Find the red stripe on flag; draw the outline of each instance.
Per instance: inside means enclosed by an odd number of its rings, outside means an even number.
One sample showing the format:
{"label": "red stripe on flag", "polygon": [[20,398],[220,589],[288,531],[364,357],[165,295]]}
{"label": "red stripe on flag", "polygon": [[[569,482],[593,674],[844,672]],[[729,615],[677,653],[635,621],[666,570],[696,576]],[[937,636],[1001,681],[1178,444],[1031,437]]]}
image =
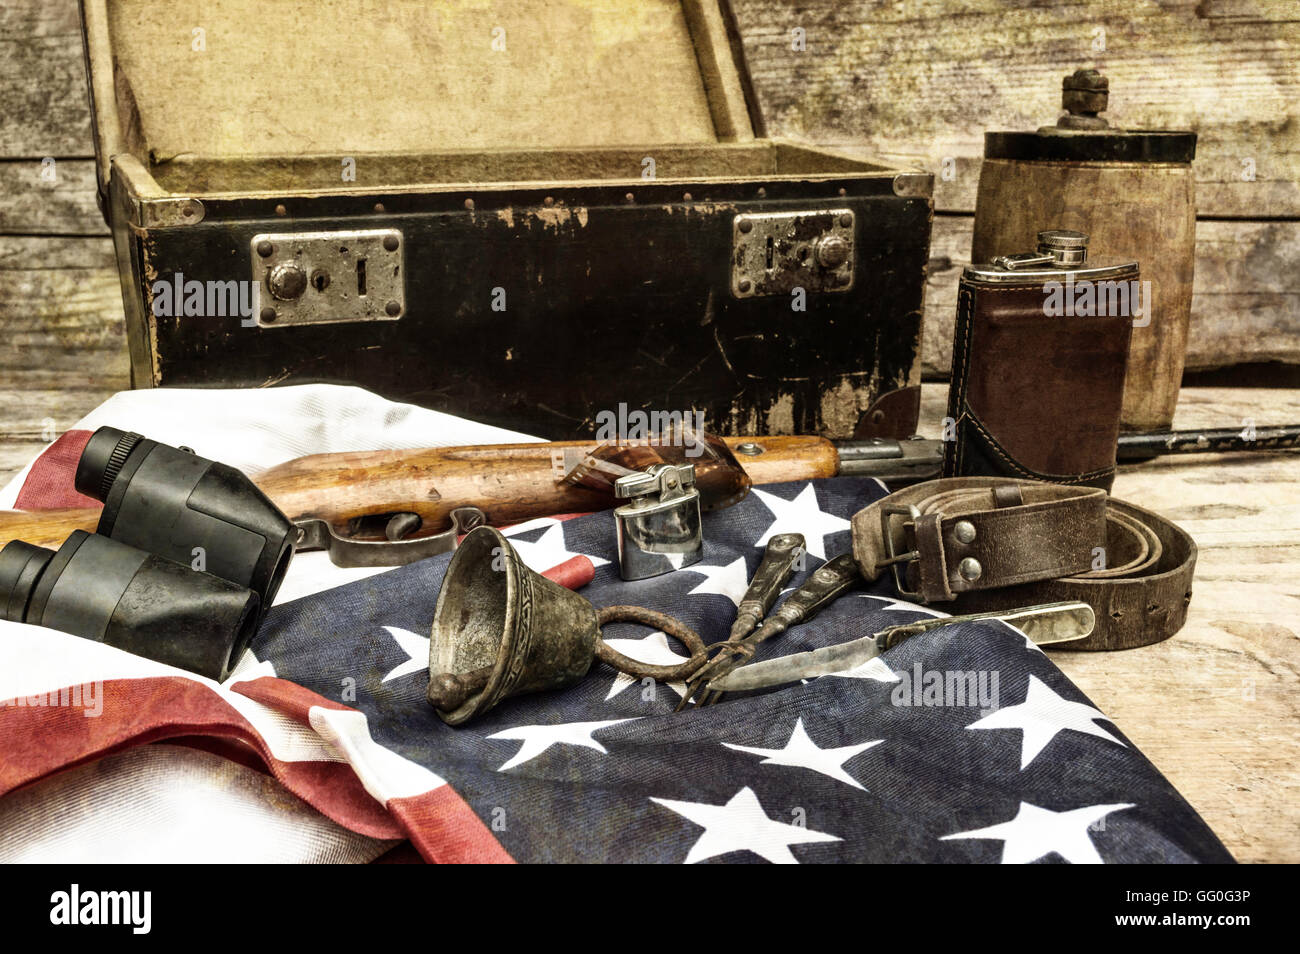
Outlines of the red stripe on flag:
{"label": "red stripe on flag", "polygon": [[5,739],[5,757],[0,763],[0,795],[48,776],[139,744],[194,735],[242,740],[258,752],[269,770],[287,789],[342,826],[370,837],[388,839],[412,837],[365,789],[351,767],[343,761],[278,761],[255,728],[233,707],[205,685],[184,677],[164,677],[109,681],[102,684],[102,715],[88,718],[84,707],[0,704],[0,738]]}
{"label": "red stripe on flag", "polygon": [[[496,863],[513,861],[470,806],[446,784],[415,796],[389,799],[387,808],[425,859],[438,863]],[[231,689],[307,724],[313,707],[349,712],[357,710],[329,699],[290,681],[268,676],[232,684]]]}
{"label": "red stripe on flag", "polygon": [[410,834],[411,842],[425,859],[434,863],[515,863],[513,859],[464,799],[447,784],[439,788],[414,797],[392,799],[388,805],[392,813]]}
{"label": "red stripe on flag", "polygon": [[322,696],[300,685],[287,680],[269,676],[232,683],[229,689],[288,715],[305,725],[310,723],[310,709],[315,707],[346,711],[358,711],[351,707]]}
{"label": "red stripe on flag", "polygon": [[74,481],[77,464],[92,432],[87,430],[72,430],[63,434],[41,453],[33,463],[15,501],[15,508],[22,510],[43,510],[75,507],[80,508],[100,508],[102,503],[75,491]]}

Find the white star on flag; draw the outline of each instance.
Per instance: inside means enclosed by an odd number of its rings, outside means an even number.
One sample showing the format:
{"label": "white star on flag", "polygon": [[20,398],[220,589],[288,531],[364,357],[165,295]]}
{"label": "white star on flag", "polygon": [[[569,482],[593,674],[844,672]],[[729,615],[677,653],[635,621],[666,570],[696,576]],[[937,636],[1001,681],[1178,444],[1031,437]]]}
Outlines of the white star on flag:
{"label": "white star on flag", "polygon": [[924,606],[889,597],[884,597],[873,594],[859,594],[860,598],[885,603],[880,609],[885,612],[904,612],[920,614],[935,618],[951,615],[930,607]]}
{"label": "white star on flag", "polygon": [[[676,665],[689,661],[690,657],[679,655],[669,645],[667,637],[663,632],[656,632],[642,639],[605,639],[606,643],[615,650],[638,661],[653,665]],[[630,686],[639,684],[640,680],[626,673],[619,671],[604,700],[612,699]],[[679,681],[666,684],[680,696],[686,696],[686,682]]]}
{"label": "white star on flag", "polygon": [[738,607],[749,585],[747,565],[744,556],[724,566],[697,564],[685,568],[680,572],[701,574],[706,578],[686,595],[714,594],[726,596]]}
{"label": "white star on flag", "polygon": [[885,740],[873,740],[850,746],[822,749],[808,736],[799,717],[786,747],[779,749],[767,749],[723,742],[726,747],[751,754],[765,756],[760,764],[768,764],[809,769],[866,792],[865,787],[849,774],[843,767],[844,763],[862,752],[879,744]]}
{"label": "white star on flag", "polygon": [[677,813],[705,830],[687,854],[684,863],[689,864],[737,851],[749,850],[772,863],[797,864],[797,860],[789,849],[789,845],[820,842],[841,841],[840,837],[769,819],[754,792],[745,786],[724,805],[718,806],[702,803],[653,798],[649,800]]}
{"label": "white star on flag", "polygon": [[1021,864],[1030,863],[1055,852],[1071,863],[1102,864],[1102,860],[1088,833],[1089,827],[1111,813],[1133,807],[1131,803],[1090,806],[1058,813],[1020,801],[1019,811],[1012,820],[985,828],[943,836],[939,840],[995,839],[1004,841],[1001,864]]}
{"label": "white star on flag", "polygon": [[497,770],[505,771],[531,760],[555,745],[560,744],[586,747],[608,755],[607,749],[592,737],[595,732],[607,727],[636,719],[619,719],[615,720],[567,723],[555,725],[534,725],[515,727],[486,737],[490,739],[518,740],[524,742],[518,752]]}
{"label": "white star on flag", "polygon": [[380,682],[385,682],[413,673],[427,670],[429,665],[430,639],[398,627],[384,626],[384,628],[409,658],[392,669]]}
{"label": "white star on flag", "polygon": [[[527,521],[510,528],[504,533],[525,564],[535,572],[542,573],[577,556],[585,556],[597,567],[607,564],[608,560],[588,554],[568,550],[564,534],[563,521],[545,517]],[[535,542],[519,539],[519,535],[542,527],[548,527]]]}
{"label": "white star on flag", "polygon": [[775,519],[755,545],[762,548],[775,535],[783,533],[801,533],[805,536],[807,552],[823,560],[827,559],[823,536],[850,529],[850,521],[821,510],[817,502],[814,486],[810,483],[791,501],[756,487],[752,488],[752,492],[773,514]]}
{"label": "white star on flag", "polygon": [[1032,674],[1028,680],[1027,694],[1024,703],[999,709],[970,725],[967,729],[1018,729],[1023,732],[1021,769],[1026,768],[1061,731],[1071,730],[1098,737],[1122,746],[1123,742],[1095,724],[1094,719],[1110,720],[1102,712],[1090,706],[1066,700],[1058,695]]}

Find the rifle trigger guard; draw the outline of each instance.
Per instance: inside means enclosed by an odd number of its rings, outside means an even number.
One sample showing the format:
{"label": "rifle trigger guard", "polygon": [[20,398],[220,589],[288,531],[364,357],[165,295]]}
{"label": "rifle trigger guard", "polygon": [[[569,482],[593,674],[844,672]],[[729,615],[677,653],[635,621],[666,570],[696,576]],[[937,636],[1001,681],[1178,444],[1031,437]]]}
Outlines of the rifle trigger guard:
{"label": "rifle trigger guard", "polygon": [[487,521],[486,516],[478,507],[467,506],[454,509],[450,514],[451,528],[428,536],[394,540],[374,540],[340,536],[326,520],[312,518],[296,521],[297,534],[296,551],[326,550],[333,564],[343,568],[400,566],[455,550],[460,536]]}

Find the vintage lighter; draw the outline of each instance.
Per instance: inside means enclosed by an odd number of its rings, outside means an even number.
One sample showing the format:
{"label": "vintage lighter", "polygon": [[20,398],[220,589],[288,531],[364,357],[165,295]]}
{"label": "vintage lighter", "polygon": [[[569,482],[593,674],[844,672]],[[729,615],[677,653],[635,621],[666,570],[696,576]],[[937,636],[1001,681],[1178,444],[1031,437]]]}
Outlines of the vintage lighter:
{"label": "vintage lighter", "polygon": [[703,548],[700,495],[695,486],[694,465],[659,464],[644,471],[631,473],[619,478],[614,484],[615,496],[630,501],[614,510],[620,571],[625,581],[644,579],[699,562]]}
{"label": "vintage lighter", "polygon": [[1150,285],[1140,281],[1137,262],[1098,264],[1088,262],[1088,236],[1074,230],[1039,231],[1037,252],[999,256],[990,264],[966,266],[959,287],[943,474],[947,476],[994,475],[1109,488],[1113,480],[1129,343],[1133,326],[1149,319]]}

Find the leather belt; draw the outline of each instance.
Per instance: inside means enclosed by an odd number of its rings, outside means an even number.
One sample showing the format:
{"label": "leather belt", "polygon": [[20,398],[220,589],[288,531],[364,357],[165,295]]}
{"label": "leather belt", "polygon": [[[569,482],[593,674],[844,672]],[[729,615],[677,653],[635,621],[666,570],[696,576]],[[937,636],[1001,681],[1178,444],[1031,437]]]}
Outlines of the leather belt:
{"label": "leather belt", "polygon": [[873,581],[892,568],[899,595],[924,603],[953,603],[958,614],[1069,600],[1083,601],[1092,606],[1098,623],[1091,637],[1070,643],[1069,649],[1114,650],[1151,644],[1172,636],[1185,622],[1196,558],[1196,544],[1184,530],[1150,511],[1107,496],[1103,490],[1000,477],[960,477],[929,481],[901,489],[864,508],[852,519],[853,553],[863,575]]}

